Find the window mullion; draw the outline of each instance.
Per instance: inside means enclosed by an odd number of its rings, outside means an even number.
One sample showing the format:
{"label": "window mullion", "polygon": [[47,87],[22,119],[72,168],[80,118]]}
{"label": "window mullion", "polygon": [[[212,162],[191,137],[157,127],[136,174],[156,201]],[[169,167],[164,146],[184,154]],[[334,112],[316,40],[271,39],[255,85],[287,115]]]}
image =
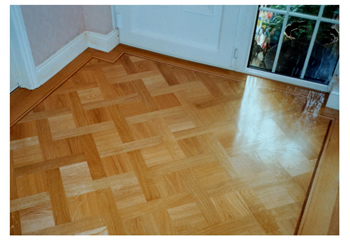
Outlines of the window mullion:
{"label": "window mullion", "polygon": [[302,79],[304,78],[306,71],[311,55],[316,38],[319,27],[323,13],[324,9],[325,6],[323,4],[320,8],[317,21],[315,25],[315,27],[313,33],[308,50],[304,63],[304,64],[300,77]]}
{"label": "window mullion", "polygon": [[281,33],[279,39],[278,44],[274,61],[272,69],[272,73],[275,73],[276,68],[280,53],[284,35],[284,30],[287,24],[289,15],[290,7],[288,4],[287,6],[283,23],[281,30]]}

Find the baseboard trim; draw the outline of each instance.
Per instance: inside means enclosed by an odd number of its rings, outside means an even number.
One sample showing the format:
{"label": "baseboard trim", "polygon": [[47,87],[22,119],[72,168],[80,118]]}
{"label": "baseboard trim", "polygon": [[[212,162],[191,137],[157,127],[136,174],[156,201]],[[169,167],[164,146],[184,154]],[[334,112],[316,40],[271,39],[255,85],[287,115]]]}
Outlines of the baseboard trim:
{"label": "baseboard trim", "polygon": [[110,51],[119,44],[119,32],[117,28],[107,35],[86,31],[81,34],[66,45],[40,65],[36,67],[38,78],[38,86],[40,86],[51,78],[77,57],[89,47],[98,50],[106,52]]}
{"label": "baseboard trim", "polygon": [[43,84],[56,74],[62,69],[70,62],[80,55],[83,51],[87,49],[87,41],[86,36],[84,32],[70,42],[49,58],[37,67],[36,68],[39,80],[39,87]]}
{"label": "baseboard trim", "polygon": [[35,66],[29,41],[20,6],[18,5],[10,5],[10,25],[11,31],[10,36],[11,40],[10,43],[11,55],[10,53],[11,61],[11,69],[14,61],[16,67],[16,71],[17,75],[10,74],[10,78],[14,78],[14,81],[21,87],[29,89],[34,89],[38,87],[38,78]]}
{"label": "baseboard trim", "polygon": [[118,45],[120,41],[119,38],[119,33],[118,29],[111,31],[108,35],[104,35],[93,32],[87,31],[85,31],[86,36],[87,40],[87,46],[94,49],[106,52],[108,53],[109,52]]}
{"label": "baseboard trim", "polygon": [[339,110],[339,78],[335,77],[334,78],[334,83],[332,87],[331,91],[328,98],[327,104],[326,106],[333,109],[338,110]]}

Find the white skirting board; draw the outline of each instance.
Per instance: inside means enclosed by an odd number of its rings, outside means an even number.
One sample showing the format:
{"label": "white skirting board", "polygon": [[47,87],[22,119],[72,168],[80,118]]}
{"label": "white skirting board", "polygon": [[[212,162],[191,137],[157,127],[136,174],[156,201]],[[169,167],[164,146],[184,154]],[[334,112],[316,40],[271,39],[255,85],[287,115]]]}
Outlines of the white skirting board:
{"label": "white skirting board", "polygon": [[36,71],[38,76],[39,86],[43,84],[57,73],[69,63],[78,56],[85,50],[89,47],[106,52],[110,51],[116,46],[120,43],[119,37],[119,33],[118,29],[115,29],[107,35],[99,34],[94,32],[86,31],[81,34],[66,45],[40,65],[36,67]]}
{"label": "white skirting board", "polygon": [[339,79],[336,79],[335,83],[332,88],[330,93],[329,96],[326,106],[327,107],[334,109],[339,110]]}

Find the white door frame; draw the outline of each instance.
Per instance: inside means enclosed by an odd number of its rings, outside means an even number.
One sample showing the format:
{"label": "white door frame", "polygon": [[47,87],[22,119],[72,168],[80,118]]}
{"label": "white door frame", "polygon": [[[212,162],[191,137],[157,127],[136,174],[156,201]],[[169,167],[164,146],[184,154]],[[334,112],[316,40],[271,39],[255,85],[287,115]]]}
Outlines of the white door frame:
{"label": "white door frame", "polygon": [[238,50],[237,58],[235,60],[235,64],[232,70],[260,77],[274,80],[299,86],[308,88],[324,92],[330,92],[333,82],[331,82],[327,85],[322,84],[300,79],[290,77],[272,73],[268,72],[261,71],[254,69],[248,67],[249,58],[252,40],[254,36],[255,30],[255,23],[258,11],[259,5],[251,5],[249,6],[241,6],[237,31],[234,48]]}
{"label": "white door frame", "polygon": [[22,14],[21,9],[19,5],[10,5],[10,46],[11,52],[10,57],[10,61],[12,68],[10,72],[10,81],[15,82],[21,87],[29,89],[34,89],[38,87],[39,83],[37,74],[31,50]]}

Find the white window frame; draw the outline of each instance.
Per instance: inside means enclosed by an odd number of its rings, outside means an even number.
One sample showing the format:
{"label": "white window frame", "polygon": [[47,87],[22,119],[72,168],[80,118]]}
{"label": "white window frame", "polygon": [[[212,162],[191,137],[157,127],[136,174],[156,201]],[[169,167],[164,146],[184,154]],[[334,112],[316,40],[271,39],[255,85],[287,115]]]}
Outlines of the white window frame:
{"label": "white window frame", "polygon": [[[335,24],[339,24],[339,20],[336,20],[322,17],[325,5],[321,5],[318,16],[315,16],[302,13],[290,12],[290,5],[287,5],[286,10],[268,8],[256,6],[248,6],[242,7],[240,15],[245,16],[245,17],[240,18],[240,22],[237,31],[243,34],[239,35],[238,33],[234,48],[240,51],[233,67],[233,70],[239,71],[244,73],[258,76],[296,85],[313,89],[325,92],[330,92],[333,82],[331,82],[327,85],[319,83],[303,80],[316,38],[320,23],[323,22]],[[275,72],[282,44],[283,37],[284,33],[281,33],[277,48],[276,55],[274,62],[273,67],[271,72],[262,71],[257,69],[249,68],[248,65],[251,48],[251,43],[255,33],[255,27],[258,11],[259,10],[277,13],[285,15],[284,21],[282,27],[284,30],[289,16],[299,17],[316,21],[313,33],[302,71],[300,78],[289,77],[278,74],[275,74]],[[337,64],[339,66],[339,58]]]}

